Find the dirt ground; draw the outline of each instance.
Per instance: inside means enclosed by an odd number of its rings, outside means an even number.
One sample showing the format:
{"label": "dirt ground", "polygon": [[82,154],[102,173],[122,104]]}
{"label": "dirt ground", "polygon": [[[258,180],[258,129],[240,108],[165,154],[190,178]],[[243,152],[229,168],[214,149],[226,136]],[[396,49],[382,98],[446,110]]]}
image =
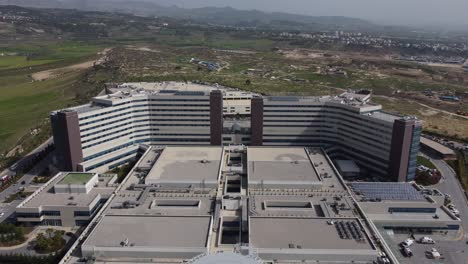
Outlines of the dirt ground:
{"label": "dirt ground", "polygon": [[127,46],[127,49],[132,50],[138,51],[149,52],[159,53],[160,51],[160,50],[149,48],[151,47],[145,47],[147,46],[142,47],[132,46]]}
{"label": "dirt ground", "polygon": [[60,76],[74,71],[87,69],[92,67],[95,63],[94,59],[93,61],[89,61],[64,67],[39,72],[35,73],[31,76],[34,81],[41,81],[53,78],[61,77]]}
{"label": "dirt ground", "polygon": [[96,60],[88,61],[64,67],[52,69],[34,73],[30,77],[35,81],[42,81],[59,77],[68,73],[88,69],[105,61],[107,57],[106,57],[108,53],[113,49],[111,48],[107,48],[97,54],[102,56]]}

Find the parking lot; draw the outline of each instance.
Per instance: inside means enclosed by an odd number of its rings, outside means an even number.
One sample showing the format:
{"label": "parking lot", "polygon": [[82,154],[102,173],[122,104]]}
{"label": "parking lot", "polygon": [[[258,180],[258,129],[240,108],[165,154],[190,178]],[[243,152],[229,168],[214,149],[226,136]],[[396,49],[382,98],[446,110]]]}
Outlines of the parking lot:
{"label": "parking lot", "polygon": [[[454,234],[444,235],[415,235],[416,239],[418,239],[423,236],[427,236],[432,238],[437,242],[434,244],[423,244],[416,242],[409,247],[413,253],[413,257],[404,257],[401,244],[405,239],[409,238],[409,234],[393,234],[390,232],[382,231],[382,233],[397,258],[401,264],[432,264],[436,263],[459,264],[468,264],[468,246],[465,242],[466,239],[456,240]],[[441,255],[441,259],[432,259],[427,253],[434,247]]]}

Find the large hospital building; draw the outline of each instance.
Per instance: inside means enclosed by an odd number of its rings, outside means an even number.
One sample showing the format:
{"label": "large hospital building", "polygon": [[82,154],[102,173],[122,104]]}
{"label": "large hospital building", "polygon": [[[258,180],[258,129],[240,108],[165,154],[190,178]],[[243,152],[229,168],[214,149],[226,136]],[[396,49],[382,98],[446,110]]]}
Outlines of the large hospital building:
{"label": "large hospital building", "polygon": [[287,96],[278,97],[262,95],[214,85],[210,86],[192,83],[165,82],[167,83],[130,83],[108,86],[105,95],[95,97],[90,104],[53,112],[51,116],[54,140],[57,148],[56,164],[62,171],[104,172],[135,159],[142,150],[142,146],[190,145],[195,146],[212,145],[210,146],[245,145],[258,147],[265,146],[295,146],[322,147],[332,159],[353,160],[364,175],[398,181],[409,181],[414,179],[421,127],[421,122],[415,118],[400,116],[383,112],[381,106],[370,102],[370,94],[366,92],[346,93],[339,96],[309,97]]}

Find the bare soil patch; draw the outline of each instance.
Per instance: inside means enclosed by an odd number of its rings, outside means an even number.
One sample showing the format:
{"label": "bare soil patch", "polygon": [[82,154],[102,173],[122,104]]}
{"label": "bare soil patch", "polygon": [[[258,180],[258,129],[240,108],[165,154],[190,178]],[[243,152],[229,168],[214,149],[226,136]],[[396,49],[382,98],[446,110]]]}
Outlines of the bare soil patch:
{"label": "bare soil patch", "polygon": [[59,76],[72,72],[87,69],[92,67],[95,63],[94,59],[93,61],[89,61],[64,67],[39,72],[35,73],[31,76],[34,81],[41,81],[53,78],[61,77]]}

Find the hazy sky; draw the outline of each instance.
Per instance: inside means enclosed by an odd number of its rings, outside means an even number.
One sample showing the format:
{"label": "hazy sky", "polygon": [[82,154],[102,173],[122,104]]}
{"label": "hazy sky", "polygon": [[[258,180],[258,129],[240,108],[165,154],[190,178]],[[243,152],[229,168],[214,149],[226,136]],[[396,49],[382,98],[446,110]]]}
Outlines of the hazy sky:
{"label": "hazy sky", "polygon": [[226,6],[230,6],[240,9],[256,9],[266,11],[279,11],[319,16],[347,16],[367,19],[377,22],[396,24],[431,25],[468,25],[468,0],[145,0],[148,1],[153,1],[167,5],[177,5],[183,7]]}

